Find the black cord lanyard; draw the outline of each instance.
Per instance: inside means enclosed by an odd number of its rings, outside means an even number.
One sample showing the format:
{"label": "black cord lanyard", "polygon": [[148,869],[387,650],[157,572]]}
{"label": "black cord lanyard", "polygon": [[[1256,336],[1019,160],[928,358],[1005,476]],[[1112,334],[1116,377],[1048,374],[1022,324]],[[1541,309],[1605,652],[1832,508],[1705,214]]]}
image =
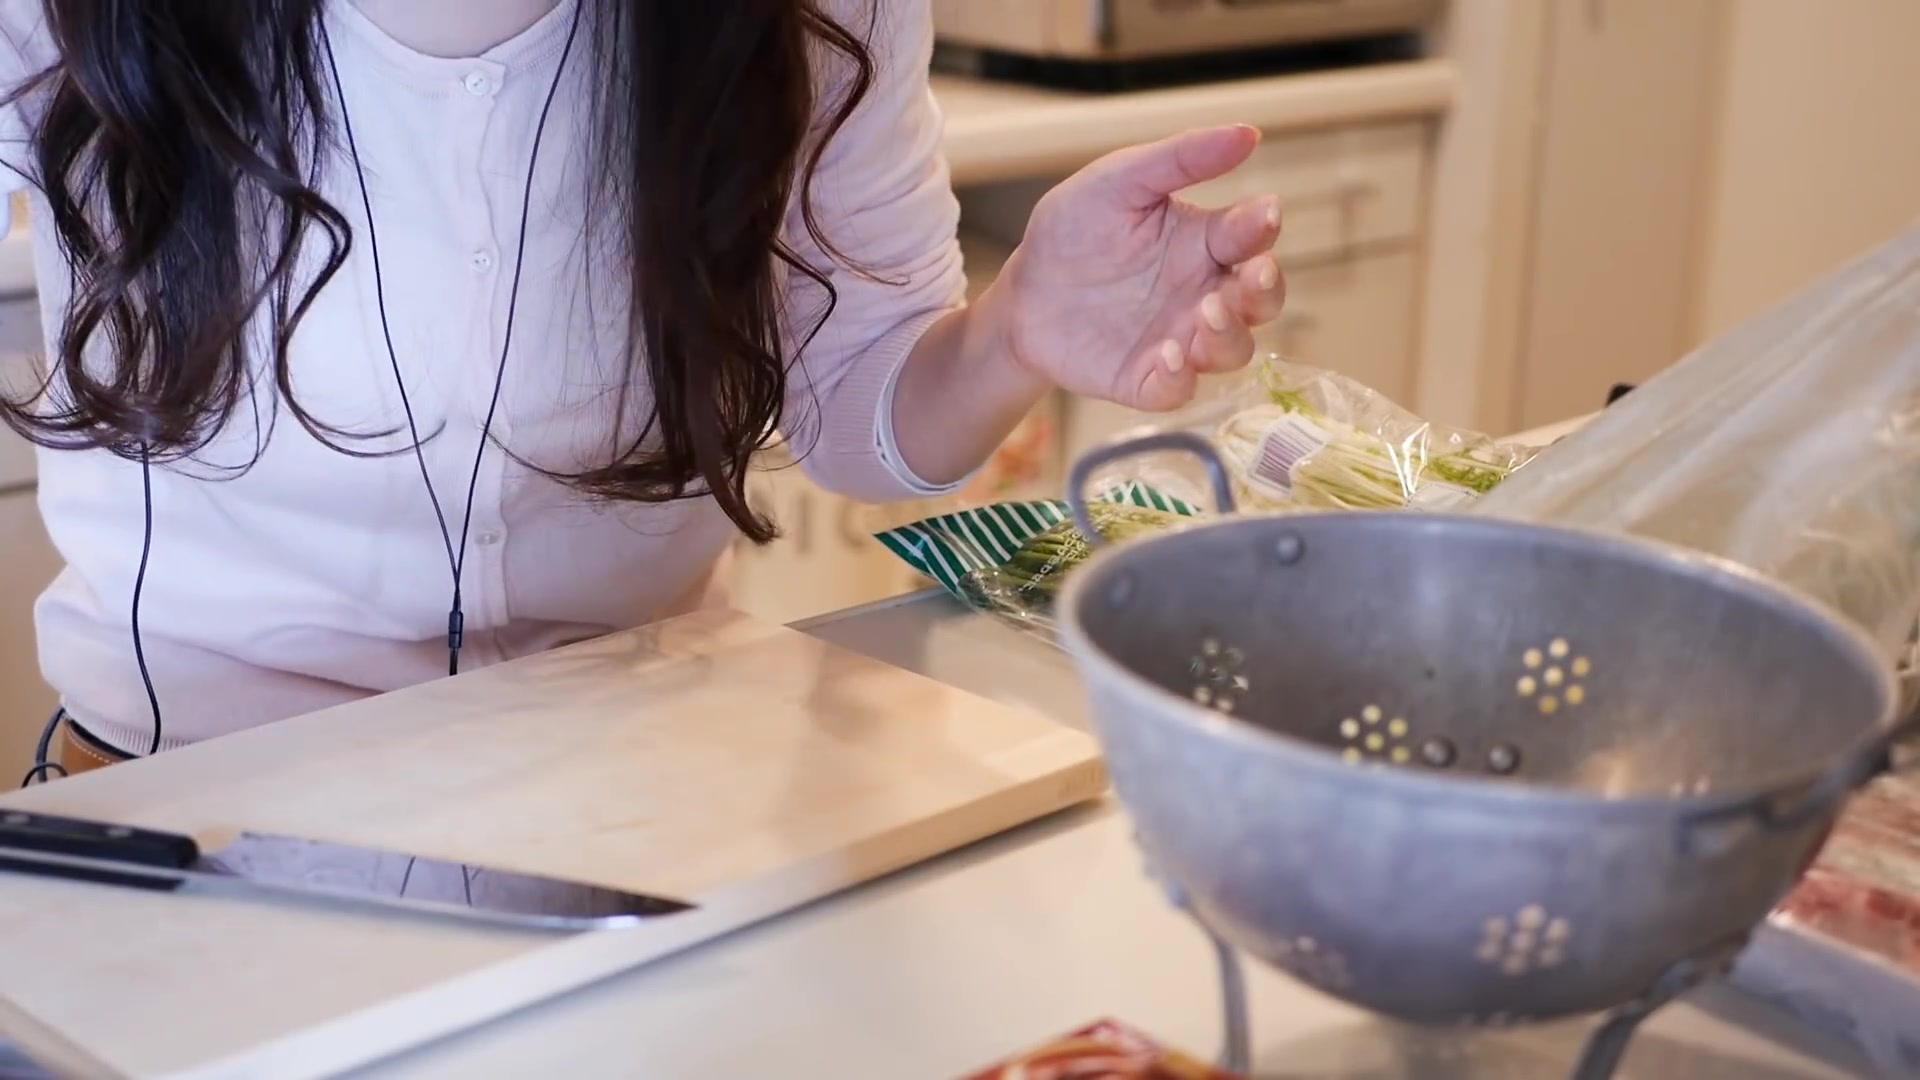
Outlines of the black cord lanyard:
{"label": "black cord lanyard", "polygon": [[[318,25],[364,210],[382,335],[405,414],[415,457],[445,545],[453,587],[447,624],[448,674],[458,674],[460,653],[464,643],[462,580],[478,477],[501,397],[523,267],[534,177],[546,125],[580,26],[586,0],[578,0],[559,61],[539,115],[524,184],[517,250],[502,344],[487,412],[470,474],[457,547],[427,466],[417,424],[395,348],[388,319],[378,240],[368,186],[357,147],[343,85],[324,20]],[[153,717],[149,755],[159,752],[163,727],[162,711],[146,661],[140,626],[141,605],[154,538],[151,456],[145,447],[141,455],[143,526],[141,553],[132,595],[130,622],[136,661]],[[48,760],[53,734],[65,713],[57,710],[41,737],[35,764],[21,786],[64,769]]]}
{"label": "black cord lanyard", "polygon": [[464,635],[462,582],[478,477],[499,404],[510,347],[523,266],[533,182],[545,127],[578,31],[585,2],[581,0],[576,7],[562,54],[538,120],[524,186],[517,250],[501,350],[487,412],[472,465],[457,547],[427,466],[417,424],[391,334],[372,205],[337,64],[325,26],[321,24],[322,43],[340,107],[343,130],[354,165],[365,215],[382,336],[407,420],[413,451],[445,546],[452,582],[452,595],[447,623],[448,675],[457,674]]}

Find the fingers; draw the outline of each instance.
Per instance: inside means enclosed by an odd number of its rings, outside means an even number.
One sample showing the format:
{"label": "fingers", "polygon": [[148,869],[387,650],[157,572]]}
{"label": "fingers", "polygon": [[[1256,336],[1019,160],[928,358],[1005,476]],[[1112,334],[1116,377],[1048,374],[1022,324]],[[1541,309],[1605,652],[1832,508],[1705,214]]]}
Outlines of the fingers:
{"label": "fingers", "polygon": [[1185,344],[1172,339],[1161,340],[1133,365],[1136,385],[1132,407],[1158,413],[1178,408],[1192,400],[1199,375],[1232,371],[1249,363],[1255,346],[1248,326],[1230,307],[1221,292],[1209,293],[1195,309]]}
{"label": "fingers", "polygon": [[1209,293],[1200,303],[1193,339],[1187,351],[1189,362],[1200,372],[1210,374],[1236,370],[1250,362],[1254,347],[1251,331],[1238,313],[1231,309],[1220,291]]}
{"label": "fingers", "polygon": [[1257,327],[1276,320],[1282,312],[1287,294],[1285,278],[1273,256],[1268,254],[1249,260],[1238,267],[1230,281],[1222,285],[1220,290],[1229,308],[1249,326]]}
{"label": "fingers", "polygon": [[1192,399],[1197,385],[1197,373],[1184,348],[1170,338],[1149,349],[1146,354],[1136,360],[1133,369],[1138,372],[1132,408],[1150,412],[1166,412],[1180,407]]}
{"label": "fingers", "polygon": [[1214,262],[1222,267],[1236,266],[1271,250],[1279,238],[1282,219],[1280,203],[1276,196],[1265,196],[1244,201],[1224,210],[1210,213],[1206,225],[1206,240],[1208,251]]}
{"label": "fingers", "polygon": [[1230,279],[1205,296],[1194,310],[1192,338],[1184,352],[1188,364],[1203,375],[1235,371],[1249,364],[1256,350],[1251,328],[1277,319],[1284,302],[1284,279],[1271,255],[1265,255],[1243,264]]}
{"label": "fingers", "polygon": [[1187,131],[1161,140],[1116,151],[1088,166],[1087,176],[1109,183],[1131,209],[1148,209],[1182,189],[1222,176],[1246,161],[1261,139],[1257,129],[1241,125]]}
{"label": "fingers", "polygon": [[1175,332],[1185,334],[1185,344],[1170,338],[1156,343],[1129,366],[1133,400],[1122,402],[1144,411],[1163,412],[1186,406],[1196,391],[1198,375],[1236,371],[1251,362],[1255,349],[1251,328],[1271,321],[1281,313],[1285,297],[1285,279],[1272,255],[1262,255],[1241,265],[1230,278],[1205,295]]}

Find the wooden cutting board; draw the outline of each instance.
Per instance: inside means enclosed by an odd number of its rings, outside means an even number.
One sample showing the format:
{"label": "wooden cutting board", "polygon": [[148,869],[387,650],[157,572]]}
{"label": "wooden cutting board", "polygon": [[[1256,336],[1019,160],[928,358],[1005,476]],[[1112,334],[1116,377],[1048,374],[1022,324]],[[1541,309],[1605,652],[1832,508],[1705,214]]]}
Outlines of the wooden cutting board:
{"label": "wooden cutting board", "polygon": [[574,878],[696,901],[700,910],[621,930],[561,937],[293,904],[165,894],[0,874],[0,1039],[11,1038],[75,1075],[324,1076],[354,1067],[685,948],[1103,793],[1097,746],[1084,734],[734,612],[711,612],[578,645],[1,797],[0,805],[193,833],[211,848],[239,829],[276,832]]}

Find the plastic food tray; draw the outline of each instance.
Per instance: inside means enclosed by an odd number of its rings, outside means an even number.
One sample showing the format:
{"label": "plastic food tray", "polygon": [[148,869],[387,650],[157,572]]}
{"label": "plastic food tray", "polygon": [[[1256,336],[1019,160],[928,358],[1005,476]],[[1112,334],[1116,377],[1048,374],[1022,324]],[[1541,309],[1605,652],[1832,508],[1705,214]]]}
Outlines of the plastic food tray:
{"label": "plastic food tray", "polygon": [[1920,1075],[1920,778],[1909,776],[1882,780],[1855,799],[1811,870],[1756,937],[1734,973],[1735,984],[1788,1010],[1806,1023],[1853,1040],[1878,1067],[1896,1075]]}

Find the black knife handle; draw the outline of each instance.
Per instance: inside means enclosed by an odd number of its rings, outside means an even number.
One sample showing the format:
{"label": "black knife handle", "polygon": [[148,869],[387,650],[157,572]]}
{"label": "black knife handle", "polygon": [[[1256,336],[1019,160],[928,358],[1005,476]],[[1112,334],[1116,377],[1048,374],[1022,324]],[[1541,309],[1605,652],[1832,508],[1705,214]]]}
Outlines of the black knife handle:
{"label": "black knife handle", "polygon": [[9,848],[111,862],[133,863],[148,866],[184,869],[194,865],[201,853],[193,837],[132,827],[0,808],[0,853]]}

